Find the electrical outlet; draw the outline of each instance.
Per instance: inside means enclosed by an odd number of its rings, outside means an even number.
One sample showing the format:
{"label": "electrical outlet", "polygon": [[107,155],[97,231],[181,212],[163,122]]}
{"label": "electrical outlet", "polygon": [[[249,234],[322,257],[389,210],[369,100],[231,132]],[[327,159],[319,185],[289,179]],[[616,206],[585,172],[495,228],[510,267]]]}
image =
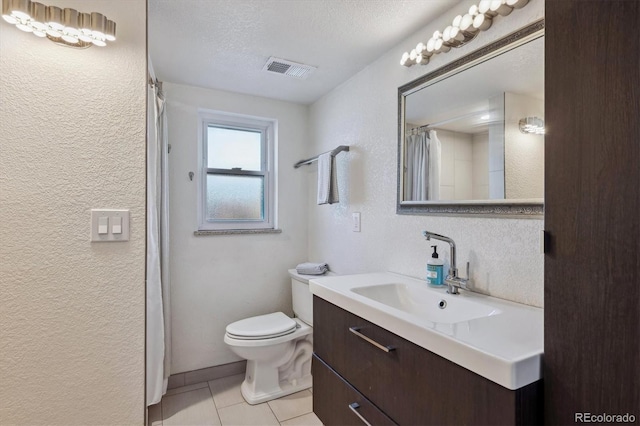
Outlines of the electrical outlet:
{"label": "electrical outlet", "polygon": [[355,232],[361,232],[361,216],[360,212],[355,212],[353,213],[352,214],[352,231]]}

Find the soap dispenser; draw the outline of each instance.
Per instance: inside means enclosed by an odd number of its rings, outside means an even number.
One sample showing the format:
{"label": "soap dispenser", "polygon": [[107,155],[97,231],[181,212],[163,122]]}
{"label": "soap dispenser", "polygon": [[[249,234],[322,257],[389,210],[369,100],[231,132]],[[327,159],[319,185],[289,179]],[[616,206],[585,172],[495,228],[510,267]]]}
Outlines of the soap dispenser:
{"label": "soap dispenser", "polygon": [[433,252],[430,259],[427,262],[427,281],[430,286],[437,287],[442,287],[444,284],[443,272],[444,266],[444,261],[440,259],[437,250],[437,246],[433,244]]}

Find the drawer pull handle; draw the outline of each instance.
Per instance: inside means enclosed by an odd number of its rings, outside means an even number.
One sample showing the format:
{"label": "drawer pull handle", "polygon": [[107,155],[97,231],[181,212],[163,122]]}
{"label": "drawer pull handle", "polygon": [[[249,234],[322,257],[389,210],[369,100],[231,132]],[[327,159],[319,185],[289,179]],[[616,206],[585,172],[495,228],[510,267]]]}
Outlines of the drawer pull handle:
{"label": "drawer pull handle", "polygon": [[394,350],[396,349],[392,346],[385,346],[373,340],[358,331],[362,328],[360,327],[349,327],[349,331],[359,337],[376,347],[388,353]]}
{"label": "drawer pull handle", "polygon": [[356,402],[349,404],[349,408],[365,425],[370,426],[372,425],[356,410],[361,406]]}

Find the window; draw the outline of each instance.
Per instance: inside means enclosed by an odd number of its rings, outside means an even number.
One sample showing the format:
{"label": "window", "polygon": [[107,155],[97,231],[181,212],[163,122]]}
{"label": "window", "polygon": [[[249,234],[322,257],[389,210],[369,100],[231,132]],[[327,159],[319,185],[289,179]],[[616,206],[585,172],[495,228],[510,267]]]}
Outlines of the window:
{"label": "window", "polygon": [[215,112],[200,112],[201,144],[199,194],[199,230],[230,230],[271,229],[275,228],[274,207],[275,196],[274,191],[274,152],[275,148],[274,137],[275,121],[266,119]]}

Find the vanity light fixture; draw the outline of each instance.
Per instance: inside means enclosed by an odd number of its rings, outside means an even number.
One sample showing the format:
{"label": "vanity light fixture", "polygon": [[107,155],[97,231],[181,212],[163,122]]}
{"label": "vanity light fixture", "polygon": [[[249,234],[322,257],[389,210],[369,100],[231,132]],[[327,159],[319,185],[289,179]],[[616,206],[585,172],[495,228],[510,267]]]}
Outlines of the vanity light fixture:
{"label": "vanity light fixture", "polygon": [[533,116],[529,117],[522,118],[519,122],[519,128],[521,133],[541,135],[545,133],[544,120],[538,117]]}
{"label": "vanity light fixture", "polygon": [[47,6],[41,3],[28,0],[2,0],[2,18],[7,22],[14,25],[20,30],[31,33],[38,37],[45,37],[54,42],[61,45],[79,48],[87,48],[93,45],[104,47],[107,41],[115,41],[116,23],[108,19],[103,15],[97,12],[87,13],[81,13],[74,9],[66,8],[62,9],[55,6]]}
{"label": "vanity light fixture", "polygon": [[403,53],[400,62],[402,66],[410,67],[417,64],[426,65],[434,54],[447,52],[452,48],[460,47],[472,40],[482,31],[488,30],[491,26],[494,18],[498,16],[507,16],[515,9],[523,8],[530,0],[482,0],[476,5],[472,5],[466,14],[457,15],[453,20],[451,25],[446,27],[442,32],[436,30],[426,44],[420,42],[413,50]]}

